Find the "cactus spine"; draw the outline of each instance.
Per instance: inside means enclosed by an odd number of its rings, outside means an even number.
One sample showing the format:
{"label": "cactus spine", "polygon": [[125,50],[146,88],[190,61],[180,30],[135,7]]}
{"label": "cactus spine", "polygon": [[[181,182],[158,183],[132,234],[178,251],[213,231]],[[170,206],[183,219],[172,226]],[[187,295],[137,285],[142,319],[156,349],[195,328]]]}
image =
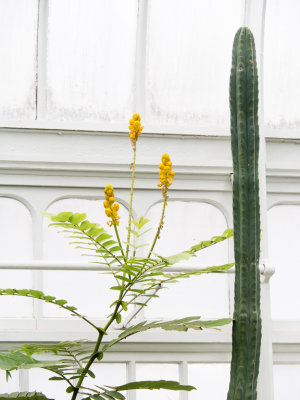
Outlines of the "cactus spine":
{"label": "cactus spine", "polygon": [[230,80],[231,141],[233,162],[233,200],[235,268],[235,289],[234,316],[232,340],[233,345],[231,367],[230,385],[227,400],[253,400],[257,398],[257,381],[259,365],[261,337],[259,257],[260,253],[260,222],[259,199],[258,168],[259,135],[258,120],[258,81],[254,39],[250,29],[243,27],[237,31],[234,41],[232,56],[232,66]]}

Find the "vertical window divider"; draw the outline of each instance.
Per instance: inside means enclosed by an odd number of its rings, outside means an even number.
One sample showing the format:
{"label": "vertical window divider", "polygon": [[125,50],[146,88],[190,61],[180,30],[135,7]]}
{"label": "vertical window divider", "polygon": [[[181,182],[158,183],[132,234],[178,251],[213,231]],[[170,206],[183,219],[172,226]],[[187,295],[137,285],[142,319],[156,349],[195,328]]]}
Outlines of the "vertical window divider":
{"label": "vertical window divider", "polygon": [[18,372],[19,372],[19,388],[20,392],[24,392],[29,391],[29,370],[20,369]]}
{"label": "vertical window divider", "polygon": [[134,112],[140,113],[143,121],[145,121],[145,97],[146,75],[146,50],[147,30],[148,8],[148,0],[138,0],[137,22],[136,43],[136,49],[135,72],[135,98],[134,105],[135,109]]}
{"label": "vertical window divider", "polygon": [[[189,384],[188,383],[188,365],[186,361],[183,361],[179,363],[179,378],[180,384],[185,385]],[[188,400],[188,392],[186,391],[180,391],[179,394],[179,399],[182,400]]]}
{"label": "vertical window divider", "polygon": [[[32,230],[33,246],[33,260],[41,260],[43,255],[43,234],[42,230],[43,218],[41,214],[42,210],[40,208],[36,209],[35,207],[35,211],[32,217],[32,226],[33,232]],[[33,317],[35,318],[36,328],[38,330],[39,321],[42,315],[42,302],[36,299],[33,299]],[[42,289],[43,279],[43,275],[42,277],[43,271],[39,270],[32,271],[33,283],[33,289],[40,290]]]}
{"label": "vertical window divider", "polygon": [[46,79],[47,57],[47,42],[48,20],[48,0],[39,0],[38,7],[38,19],[37,42],[37,62],[36,85],[36,120],[41,120],[45,119],[46,113]]}
{"label": "vertical window divider", "polygon": [[[129,361],[126,365],[126,378],[127,382],[137,381],[136,380],[136,365],[135,361]],[[130,390],[126,396],[126,399],[129,400],[136,400],[136,391],[134,390]]]}

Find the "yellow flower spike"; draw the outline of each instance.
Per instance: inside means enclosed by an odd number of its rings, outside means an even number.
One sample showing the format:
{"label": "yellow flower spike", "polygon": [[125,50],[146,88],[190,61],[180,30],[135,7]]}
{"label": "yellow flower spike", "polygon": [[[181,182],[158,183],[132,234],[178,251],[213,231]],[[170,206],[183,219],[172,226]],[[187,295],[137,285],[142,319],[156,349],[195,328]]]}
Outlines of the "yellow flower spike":
{"label": "yellow flower spike", "polygon": [[107,221],[108,226],[119,225],[119,217],[117,212],[119,209],[119,204],[115,203],[114,190],[113,186],[111,185],[107,185],[104,190],[105,198],[104,202],[103,200],[103,205],[105,209],[105,213],[107,217],[111,218],[111,221]]}
{"label": "yellow flower spike", "polygon": [[160,182],[157,186],[161,188],[162,193],[165,200],[167,200],[167,192],[169,187],[173,182],[173,178],[175,174],[175,173],[172,169],[172,161],[171,163],[169,154],[165,153],[163,153],[161,160],[163,162],[159,164],[159,178]]}
{"label": "yellow flower spike", "polygon": [[142,131],[144,127],[142,126],[140,121],[141,119],[139,114],[137,113],[135,113],[129,121],[129,125],[128,127],[130,131],[129,134],[132,145],[135,146],[136,142],[137,141],[140,134],[142,134]]}

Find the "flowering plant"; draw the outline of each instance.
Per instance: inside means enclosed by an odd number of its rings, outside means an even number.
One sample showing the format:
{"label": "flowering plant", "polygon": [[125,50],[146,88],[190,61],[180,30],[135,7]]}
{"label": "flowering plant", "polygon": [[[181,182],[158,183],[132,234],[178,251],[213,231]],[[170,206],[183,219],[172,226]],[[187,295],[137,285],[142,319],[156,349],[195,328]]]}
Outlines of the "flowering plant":
{"label": "flowering plant", "polygon": [[[91,368],[95,362],[100,362],[108,349],[128,336],[154,328],[160,328],[165,330],[186,331],[190,329],[199,330],[216,327],[230,323],[232,319],[223,319],[205,322],[198,317],[189,317],[168,321],[141,322],[124,330],[110,342],[103,344],[103,338],[113,323],[119,324],[129,305],[134,304],[141,308],[146,306],[153,297],[158,297],[156,293],[170,283],[195,275],[227,271],[233,264],[209,267],[191,272],[170,272],[169,267],[183,260],[187,260],[203,249],[216,244],[233,236],[233,232],[230,228],[221,235],[199,243],[180,253],[166,257],[159,256],[153,252],[162,230],[168,198],[169,189],[172,184],[175,173],[172,168],[172,162],[168,154],[163,154],[159,166],[159,184],[163,198],[163,206],[160,220],[150,248],[146,257],[138,257],[137,252],[137,240],[149,230],[145,228],[149,220],[141,217],[135,221],[132,216],[133,199],[137,144],[143,128],[139,114],[134,114],[130,120],[129,134],[133,151],[132,173],[127,240],[122,244],[118,231],[119,221],[119,205],[115,199],[114,188],[108,184],[104,190],[105,199],[103,203],[109,228],[113,228],[113,235],[98,224],[88,221],[85,213],[62,212],[56,215],[45,214],[52,220],[51,225],[60,229],[70,237],[80,241],[81,247],[92,251],[92,255],[100,257],[115,281],[115,285],[109,288],[117,293],[116,299],[111,306],[113,311],[108,317],[105,326],[97,326],[73,306],[69,305],[66,300],[47,295],[40,291],[28,289],[0,289],[0,295],[14,295],[35,298],[62,308],[89,324],[97,333],[97,338],[94,344],[82,340],[61,342],[57,344],[26,344],[8,353],[0,353],[0,369],[5,370],[8,378],[13,370],[39,367],[50,371],[55,375],[49,380],[58,381],[65,381],[67,392],[72,400],[76,400],[80,394],[86,400],[124,400],[123,391],[138,389],[194,390],[194,387],[173,381],[148,381],[132,382],[119,386],[106,386],[98,382],[92,387],[87,387],[84,381],[87,376],[95,378]],[[46,400],[42,393],[16,393],[0,395],[0,399],[19,399]],[[52,353],[59,358],[54,362],[44,362],[34,359],[34,354]]]}

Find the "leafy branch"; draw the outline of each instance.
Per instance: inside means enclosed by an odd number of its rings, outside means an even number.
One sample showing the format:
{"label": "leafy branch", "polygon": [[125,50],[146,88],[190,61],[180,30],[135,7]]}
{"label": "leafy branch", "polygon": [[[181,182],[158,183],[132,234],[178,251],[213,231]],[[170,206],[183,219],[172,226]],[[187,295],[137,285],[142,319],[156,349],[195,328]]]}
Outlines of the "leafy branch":
{"label": "leafy branch", "polygon": [[31,289],[22,289],[8,288],[6,289],[0,289],[0,296],[2,295],[19,296],[37,299],[55,305],[72,313],[72,315],[76,316],[82,319],[94,328],[98,330],[99,328],[96,326],[89,320],[87,318],[76,311],[77,309],[76,307],[67,305],[67,301],[63,299],[58,299],[54,296],[45,295],[42,291]]}

